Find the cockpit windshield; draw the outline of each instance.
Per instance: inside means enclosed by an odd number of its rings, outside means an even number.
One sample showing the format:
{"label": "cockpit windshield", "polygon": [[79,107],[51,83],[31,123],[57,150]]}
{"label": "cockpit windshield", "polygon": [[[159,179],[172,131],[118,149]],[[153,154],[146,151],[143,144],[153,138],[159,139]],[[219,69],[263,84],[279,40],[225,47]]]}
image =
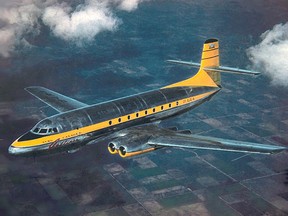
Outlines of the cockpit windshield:
{"label": "cockpit windshield", "polygon": [[37,127],[32,130],[32,131],[37,134],[50,134],[57,133],[58,131],[58,129],[56,127],[52,128],[39,128]]}
{"label": "cockpit windshield", "polygon": [[42,135],[58,133],[59,132],[58,128],[54,125],[52,121],[48,119],[46,119],[40,122],[33,128],[32,128],[31,132],[33,132],[33,133]]}

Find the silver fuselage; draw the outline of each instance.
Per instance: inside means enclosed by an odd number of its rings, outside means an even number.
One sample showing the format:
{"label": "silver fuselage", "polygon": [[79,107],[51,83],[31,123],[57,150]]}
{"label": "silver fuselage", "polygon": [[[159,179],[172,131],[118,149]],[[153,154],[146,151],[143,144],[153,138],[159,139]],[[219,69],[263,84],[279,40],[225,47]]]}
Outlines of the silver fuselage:
{"label": "silver fuselage", "polygon": [[[9,153],[16,155],[24,154],[28,155],[40,153],[67,151],[79,148],[88,143],[94,143],[105,138],[113,138],[114,133],[123,129],[143,124],[154,122],[178,115],[191,109],[199,105],[208,100],[219,91],[221,87],[175,87],[160,89],[105,102],[61,113],[44,119],[38,123],[29,131],[14,142],[26,142],[25,146],[20,148],[12,147],[13,143],[9,148]],[[58,129],[57,134],[49,135],[40,135],[33,132],[33,129],[38,125],[44,125],[46,124],[57,125]],[[95,125],[95,128],[90,127]]]}

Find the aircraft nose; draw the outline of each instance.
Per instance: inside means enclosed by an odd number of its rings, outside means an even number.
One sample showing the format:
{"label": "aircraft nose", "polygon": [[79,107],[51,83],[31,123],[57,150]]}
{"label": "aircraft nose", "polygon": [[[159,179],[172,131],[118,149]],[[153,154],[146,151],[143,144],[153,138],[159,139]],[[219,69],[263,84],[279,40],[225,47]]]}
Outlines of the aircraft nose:
{"label": "aircraft nose", "polygon": [[17,148],[12,146],[13,145],[9,146],[8,151],[8,153],[12,155],[16,155],[17,153]]}
{"label": "aircraft nose", "polygon": [[17,145],[18,143],[18,139],[16,140],[10,145],[8,149],[8,153],[12,155],[18,155],[23,153],[23,148],[19,148]]}
{"label": "aircraft nose", "polygon": [[16,156],[25,154],[30,150],[26,150],[28,149],[13,146],[13,143],[10,147],[9,145],[8,152],[9,154],[14,155],[18,155]]}

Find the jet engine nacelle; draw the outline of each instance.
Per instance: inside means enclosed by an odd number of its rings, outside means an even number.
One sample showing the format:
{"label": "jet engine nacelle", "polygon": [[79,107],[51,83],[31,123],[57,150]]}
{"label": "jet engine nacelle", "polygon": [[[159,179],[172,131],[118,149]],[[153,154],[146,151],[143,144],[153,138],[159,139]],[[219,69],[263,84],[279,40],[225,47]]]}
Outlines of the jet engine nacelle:
{"label": "jet engine nacelle", "polygon": [[120,156],[124,158],[133,156],[145,153],[151,151],[155,150],[156,148],[148,144],[148,141],[151,136],[152,135],[143,134],[145,135],[134,134],[130,135],[130,134],[115,139],[108,144],[108,149],[111,154],[114,154],[119,153]]}

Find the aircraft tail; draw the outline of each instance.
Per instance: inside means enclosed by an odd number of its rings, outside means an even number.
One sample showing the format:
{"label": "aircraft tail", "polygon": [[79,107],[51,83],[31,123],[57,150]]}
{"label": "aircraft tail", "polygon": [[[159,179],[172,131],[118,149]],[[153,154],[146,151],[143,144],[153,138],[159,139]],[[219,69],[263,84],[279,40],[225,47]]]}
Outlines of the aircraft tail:
{"label": "aircraft tail", "polygon": [[176,63],[181,64],[197,67],[200,67],[197,74],[194,76],[186,80],[164,87],[165,88],[184,86],[203,86],[216,87],[220,85],[220,76],[219,72],[209,71],[210,72],[205,71],[205,68],[219,67],[219,43],[217,39],[209,39],[204,42],[201,61],[201,64],[196,63],[192,62],[188,62],[173,60],[168,60],[168,62]]}
{"label": "aircraft tail", "polygon": [[260,74],[259,72],[248,70],[236,68],[220,66],[219,53],[219,41],[216,39],[207,39],[204,43],[202,52],[201,63],[189,62],[185,61],[173,60],[167,60],[168,62],[186,65],[199,68],[199,69],[196,75],[190,78],[173,84],[165,87],[166,88],[184,86],[190,86],[194,87],[196,86],[221,87],[221,74],[222,72],[238,74],[256,75]]}
{"label": "aircraft tail", "polygon": [[220,86],[221,82],[221,77],[220,72],[214,71],[205,71],[205,68],[215,68],[219,67],[220,63],[219,62],[219,41],[216,39],[209,39],[204,42],[202,54],[200,67],[199,72],[200,73],[206,72],[215,83],[219,86]]}

